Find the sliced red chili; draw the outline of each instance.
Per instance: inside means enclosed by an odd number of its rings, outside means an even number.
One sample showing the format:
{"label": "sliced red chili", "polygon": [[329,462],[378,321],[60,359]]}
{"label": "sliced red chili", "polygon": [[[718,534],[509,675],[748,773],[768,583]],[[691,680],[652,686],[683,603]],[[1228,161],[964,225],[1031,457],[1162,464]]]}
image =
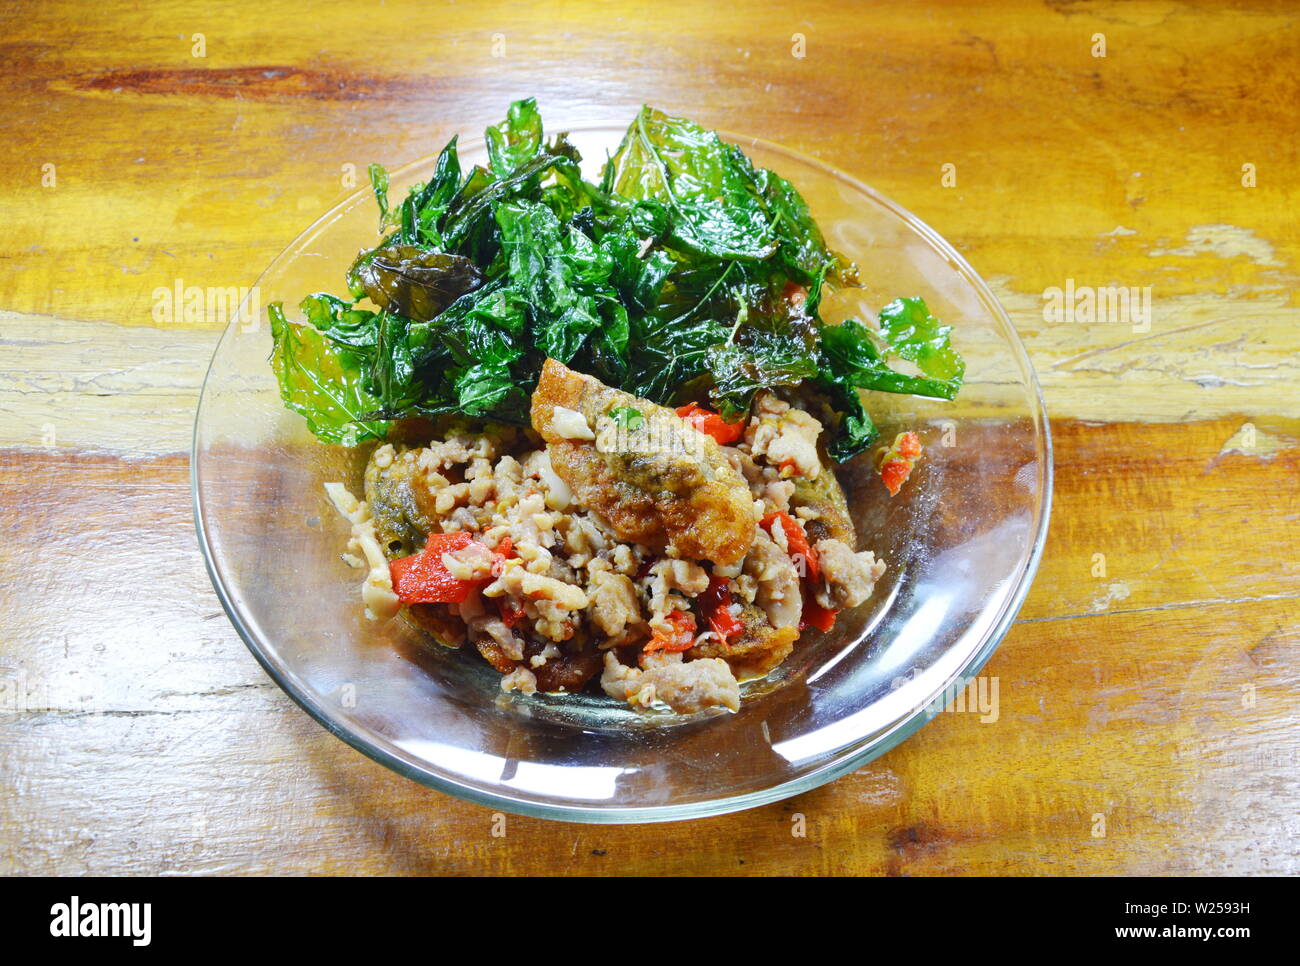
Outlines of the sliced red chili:
{"label": "sliced red chili", "polygon": [[903,459],[892,459],[882,463],[880,475],[891,496],[896,496],[914,468],[910,461]]}
{"label": "sliced red chili", "polygon": [[681,418],[698,431],[710,436],[721,445],[736,442],[744,433],[745,423],[743,419],[730,424],[717,413],[693,402],[677,408],[676,412]]}
{"label": "sliced red chili", "polygon": [[467,532],[430,534],[423,550],[419,553],[391,561],[390,575],[394,591],[403,604],[426,603],[458,603],[464,601],[473,590],[484,585],[490,578],[463,580],[452,575],[441,559],[444,554],[460,550],[475,542]]}
{"label": "sliced red chili", "polygon": [[644,647],[644,653],[652,653],[660,650],[671,653],[685,651],[693,646],[696,633],[696,625],[692,615],[680,610],[674,610],[665,616],[665,621],[670,627],[669,632],[657,627],[650,640]]}
{"label": "sliced red chili", "polygon": [[915,432],[908,431],[898,435],[894,441],[893,448],[898,455],[905,459],[914,460],[920,457],[922,453],[922,445],[919,438]]}
{"label": "sliced red chili", "polygon": [[698,597],[701,613],[708,622],[712,631],[717,634],[724,644],[729,644],[733,638],[738,637],[744,630],[744,623],[731,613],[733,601],[728,578],[712,575],[710,579],[709,587]]}
{"label": "sliced red chili", "polygon": [[802,557],[805,565],[806,573],[810,580],[815,581],[819,579],[820,575],[818,556],[808,540],[806,533],[797,521],[784,511],[776,511],[766,515],[762,521],[762,526],[770,531],[773,522],[778,521],[784,531],[789,555],[793,558]]}
{"label": "sliced red chili", "polygon": [[882,447],[879,453],[879,473],[891,496],[897,495],[922,453],[923,448],[919,438],[915,432],[908,431],[898,434],[888,449]]}
{"label": "sliced red chili", "polygon": [[523,605],[515,602],[511,597],[502,597],[497,599],[497,610],[502,621],[508,627],[512,627],[524,616],[525,612]]}
{"label": "sliced red chili", "polygon": [[834,624],[838,610],[824,608],[815,601],[810,593],[805,592],[800,623],[800,631],[810,626],[815,627],[823,632],[831,630]]}

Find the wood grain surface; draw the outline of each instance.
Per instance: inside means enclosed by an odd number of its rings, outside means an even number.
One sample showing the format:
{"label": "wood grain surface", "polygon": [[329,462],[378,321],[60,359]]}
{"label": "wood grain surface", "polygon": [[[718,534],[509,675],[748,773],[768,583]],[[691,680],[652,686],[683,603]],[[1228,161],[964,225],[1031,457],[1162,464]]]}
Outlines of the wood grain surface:
{"label": "wood grain surface", "polygon": [[[0,12],[6,109],[0,116],[0,859],[1,873],[719,873],[980,874],[1300,872],[1300,236],[1296,106],[1300,103],[1300,27],[1293,3],[1124,2],[860,4],[585,4],[104,3],[14,3]],[[1044,386],[1056,442],[1056,506],[1041,571],[1017,622],[984,672],[1000,680],[999,720],[943,713],[914,737],[857,773],[787,802],[710,820],[649,827],[590,827],[509,816],[497,837],[492,813],[401,779],[328,735],[278,691],[240,642],[212,592],[192,531],[187,448],[201,379],[224,320],[156,318],[155,288],[248,286],[277,252],[343,194],[370,160],[399,165],[498,118],[511,98],[536,94],[549,125],[628,117],[642,101],[791,146],[862,178],[936,227],[988,279],[1021,333]],[[1045,321],[1044,291],[1073,285],[1151,287],[1151,325]]]}

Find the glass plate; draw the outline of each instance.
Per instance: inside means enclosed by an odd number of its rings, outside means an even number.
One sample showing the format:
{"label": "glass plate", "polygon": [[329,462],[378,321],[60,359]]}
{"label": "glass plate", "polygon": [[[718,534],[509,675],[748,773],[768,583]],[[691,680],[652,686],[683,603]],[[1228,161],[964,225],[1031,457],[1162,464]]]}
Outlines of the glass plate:
{"label": "glass plate", "polygon": [[[871,599],[824,634],[809,631],[785,664],[765,679],[745,683],[740,713],[643,716],[598,695],[526,696],[502,694],[498,676],[471,648],[444,649],[401,620],[379,625],[363,619],[358,573],[339,559],[350,530],[323,493],[323,483],[340,479],[358,492],[365,452],[317,444],[300,417],[283,408],[267,361],[272,347],[264,306],[282,300],[294,318],[300,297],[314,291],[342,291],[344,269],[375,237],[378,216],[369,190],[359,190],[308,228],[263,273],[242,317],[234,318],[216,348],[197,411],[192,464],[196,525],[210,575],[233,625],[271,677],[325,728],[370,757],[421,783],[492,808],[562,820],[623,823],[685,819],[748,808],[803,792],[860,767],[912,734],[978,673],[1009,627],[1032,581],[1047,529],[1052,479],[1050,435],[1037,380],[1021,343],[998,301],[961,256],[918,219],[856,180],[784,148],[751,138],[725,134],[755,161],[789,178],[806,197],[830,244],[858,262],[867,289],[828,298],[822,313],[832,323],[852,314],[867,319],[895,296],[923,296],[938,317],[954,326],[954,341],[968,363],[965,389],[954,403],[871,392],[867,403],[886,442],[902,429],[917,429],[926,454],[900,495],[891,500],[863,457],[842,468],[862,547],[874,550],[890,566]],[[622,124],[572,129],[589,177],[622,136]],[[391,198],[431,175],[433,156],[393,172]],[[465,165],[486,161],[481,139],[460,147]]]}

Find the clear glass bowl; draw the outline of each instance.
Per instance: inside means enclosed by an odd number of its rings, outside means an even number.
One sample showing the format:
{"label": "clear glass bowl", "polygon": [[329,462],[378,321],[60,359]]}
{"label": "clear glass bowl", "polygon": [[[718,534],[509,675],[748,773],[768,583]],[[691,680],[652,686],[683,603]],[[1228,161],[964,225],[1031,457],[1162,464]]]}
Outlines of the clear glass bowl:
{"label": "clear glass bowl", "polygon": [[[767,678],[745,684],[740,713],[644,717],[600,695],[504,695],[497,676],[471,648],[444,649],[401,620],[379,625],[363,619],[358,575],[339,559],[349,531],[324,494],[323,483],[341,479],[357,492],[365,453],[317,444],[300,417],[283,408],[267,360],[272,347],[264,306],[280,299],[291,312],[307,292],[343,290],[343,272],[358,250],[374,242],[378,216],[369,190],[359,190],[311,226],[274,261],[256,284],[253,321],[233,320],[216,349],[197,413],[192,468],[197,530],[216,591],[238,632],[273,679],[328,730],[370,757],[419,782],[489,807],[556,819],[607,823],[674,820],[739,810],[795,795],[856,769],[912,734],[982,667],[1009,627],[1030,585],[1047,531],[1052,477],[1049,429],[1036,377],[1016,333],[994,296],[960,255],[918,219],[856,180],[784,148],[728,134],[760,165],[784,174],[802,191],[831,243],[859,263],[866,291],[838,294],[824,305],[825,318],[868,317],[895,296],[923,295],[936,315],[955,326],[954,341],[969,363],[965,388],[955,403],[873,393],[868,403],[886,441],[903,428],[920,430],[927,453],[900,496],[892,500],[861,457],[842,470],[863,547],[882,555],[890,567],[870,600],[824,635],[809,631],[786,663]],[[604,124],[571,131],[591,174],[620,138],[624,127]],[[393,172],[393,198],[432,171],[432,156]],[[462,145],[465,164],[485,161],[482,141]]]}

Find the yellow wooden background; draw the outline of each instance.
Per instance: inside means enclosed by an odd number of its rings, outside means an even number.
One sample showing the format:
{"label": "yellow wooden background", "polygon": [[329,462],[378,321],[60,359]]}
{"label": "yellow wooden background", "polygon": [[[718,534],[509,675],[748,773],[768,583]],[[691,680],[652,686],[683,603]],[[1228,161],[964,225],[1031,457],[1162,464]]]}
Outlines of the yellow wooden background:
{"label": "yellow wooden background", "polygon": [[[1294,873],[1300,870],[1300,499],[1300,338],[1297,122],[1300,37],[1293,3],[1116,2],[828,4],[572,3],[121,3],[6,4],[0,82],[0,684],[0,872],[611,873]],[[491,813],[406,782],[325,734],[266,678],[234,633],[210,589],[192,530],[187,459],[193,408],[222,320],[154,322],[155,287],[248,285],[287,242],[345,193],[345,165],[406,162],[497,119],[513,97],[537,95],[549,124],[628,117],[641,102],[786,144],[863,178],[922,217],[957,246],[991,284],[1017,325],[1043,381],[1056,439],[1056,507],[1042,569],[1020,617],[985,672],[1000,678],[1000,720],[948,713],[862,771],[785,803],[709,820],[652,827],[590,827],[512,817],[494,838]],[[1152,327],[1044,323],[1042,293],[1066,284],[1152,286]]]}

